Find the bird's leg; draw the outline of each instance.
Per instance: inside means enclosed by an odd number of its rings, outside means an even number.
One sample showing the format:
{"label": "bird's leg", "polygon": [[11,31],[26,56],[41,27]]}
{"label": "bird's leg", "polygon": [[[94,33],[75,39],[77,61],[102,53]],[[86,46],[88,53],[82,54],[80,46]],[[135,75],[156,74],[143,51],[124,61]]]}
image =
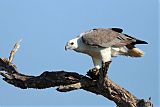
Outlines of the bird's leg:
{"label": "bird's leg", "polygon": [[109,62],[102,62],[102,66],[100,70],[99,71],[99,84],[103,86],[108,86],[108,69],[111,62],[112,61],[107,61]]}
{"label": "bird's leg", "polygon": [[111,48],[107,48],[103,49],[100,51],[102,60],[102,64],[101,68],[99,72],[99,81],[101,85],[105,85],[105,81],[108,80],[108,67],[105,65],[109,65],[107,63],[111,61]]}
{"label": "bird's leg", "polygon": [[93,63],[95,67],[87,72],[87,76],[91,77],[93,79],[98,79],[99,77],[99,70],[101,66],[102,60],[98,58],[92,57]]}
{"label": "bird's leg", "polygon": [[102,68],[103,74],[103,78],[108,78],[108,72],[109,66],[112,61],[107,61],[109,62],[102,63]]}

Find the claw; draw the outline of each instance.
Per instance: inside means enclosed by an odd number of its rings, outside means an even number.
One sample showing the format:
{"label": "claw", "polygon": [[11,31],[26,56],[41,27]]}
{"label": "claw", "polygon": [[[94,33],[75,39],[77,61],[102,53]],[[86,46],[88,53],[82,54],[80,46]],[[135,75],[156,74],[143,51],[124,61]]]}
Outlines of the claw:
{"label": "claw", "polygon": [[95,80],[97,80],[99,77],[99,69],[95,68],[91,69],[87,72],[87,74],[86,75]]}

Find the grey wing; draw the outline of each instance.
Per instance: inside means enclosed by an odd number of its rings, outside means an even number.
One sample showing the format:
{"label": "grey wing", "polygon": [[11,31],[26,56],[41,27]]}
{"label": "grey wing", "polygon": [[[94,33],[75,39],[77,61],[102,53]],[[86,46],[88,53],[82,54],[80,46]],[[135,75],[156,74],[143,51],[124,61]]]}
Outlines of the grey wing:
{"label": "grey wing", "polygon": [[[101,29],[94,29],[89,32],[83,34],[85,35],[82,35],[82,40],[85,44],[93,46],[104,47],[117,47],[124,46],[133,42],[136,42],[136,39],[126,36],[123,34],[116,31],[112,29],[105,29],[99,28]],[[121,31],[122,33],[122,30]]]}

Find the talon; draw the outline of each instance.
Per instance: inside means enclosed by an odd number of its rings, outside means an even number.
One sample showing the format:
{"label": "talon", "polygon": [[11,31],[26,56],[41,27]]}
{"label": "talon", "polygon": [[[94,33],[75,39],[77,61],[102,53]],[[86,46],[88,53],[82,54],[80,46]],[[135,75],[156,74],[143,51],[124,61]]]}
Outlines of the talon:
{"label": "talon", "polygon": [[99,77],[99,69],[95,68],[91,69],[87,72],[87,74],[86,75],[95,80],[97,80]]}

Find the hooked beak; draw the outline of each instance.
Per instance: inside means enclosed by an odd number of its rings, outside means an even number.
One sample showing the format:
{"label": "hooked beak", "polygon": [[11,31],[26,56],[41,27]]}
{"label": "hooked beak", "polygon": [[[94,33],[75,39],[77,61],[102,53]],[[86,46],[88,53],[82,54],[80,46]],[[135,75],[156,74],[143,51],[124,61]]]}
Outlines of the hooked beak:
{"label": "hooked beak", "polygon": [[65,50],[66,52],[68,48],[67,44],[65,47]]}

